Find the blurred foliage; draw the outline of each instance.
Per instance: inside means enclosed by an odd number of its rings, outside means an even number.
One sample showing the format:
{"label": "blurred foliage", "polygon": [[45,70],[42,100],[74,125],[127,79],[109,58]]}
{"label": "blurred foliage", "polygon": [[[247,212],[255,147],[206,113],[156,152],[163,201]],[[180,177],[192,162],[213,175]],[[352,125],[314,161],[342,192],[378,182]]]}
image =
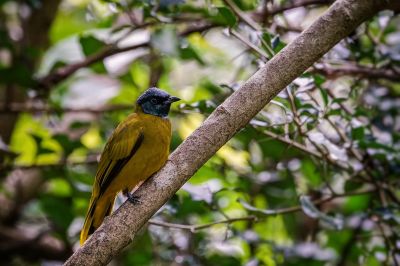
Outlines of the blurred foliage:
{"label": "blurred foliage", "polygon": [[[249,0],[207,1],[63,0],[53,15],[46,30],[39,24],[28,28],[29,18],[47,11],[48,0],[18,1],[0,1],[0,91],[2,133],[12,132],[10,141],[0,141],[1,184],[0,195],[0,265],[60,265],[78,245],[78,238],[89,199],[98,156],[111,132],[133,109],[133,104],[140,93],[150,86],[157,86],[185,100],[172,110],[173,136],[171,150],[175,149],[210,113],[271,57],[292,40],[327,8],[326,4],[291,8],[296,1],[257,1]],[[228,143],[216,153],[152,219],[179,226],[148,225],[111,265],[398,265],[400,261],[400,187],[400,17],[386,10],[365,23],[335,47],[311,68],[283,91]],[[46,35],[48,43],[39,45],[25,39],[27,29],[36,31],[29,35]],[[288,7],[288,11],[273,13],[281,6]]]}

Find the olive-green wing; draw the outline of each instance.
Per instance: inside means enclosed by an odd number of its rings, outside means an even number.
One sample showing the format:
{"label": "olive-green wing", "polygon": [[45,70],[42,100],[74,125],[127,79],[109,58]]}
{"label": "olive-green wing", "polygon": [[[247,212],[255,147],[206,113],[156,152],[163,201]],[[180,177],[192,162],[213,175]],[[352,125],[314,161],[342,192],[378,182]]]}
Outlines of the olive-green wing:
{"label": "olive-green wing", "polygon": [[132,114],[117,127],[108,141],[101,156],[96,177],[95,185],[93,189],[93,194],[101,195],[105,192],[107,188],[114,179],[129,160],[136,152],[139,148],[143,140],[143,128],[136,114]]}

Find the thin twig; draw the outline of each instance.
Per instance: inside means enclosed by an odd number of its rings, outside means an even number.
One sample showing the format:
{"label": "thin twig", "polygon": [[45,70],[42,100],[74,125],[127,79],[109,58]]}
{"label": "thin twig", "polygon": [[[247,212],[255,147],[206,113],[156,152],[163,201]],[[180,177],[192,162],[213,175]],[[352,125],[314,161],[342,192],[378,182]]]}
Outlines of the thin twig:
{"label": "thin twig", "polygon": [[326,5],[330,4],[336,0],[298,0],[296,1],[292,1],[285,5],[280,6],[276,6],[272,8],[272,9],[268,11],[268,14],[272,16],[283,12],[288,10],[297,8],[301,7],[305,7],[311,5]]}
{"label": "thin twig", "polygon": [[270,56],[269,56],[263,51],[258,47],[242,36],[237,32],[234,30],[230,30],[230,33],[235,37],[246,45],[253,50],[263,57],[264,61],[269,60]]}
{"label": "thin twig", "polygon": [[84,165],[97,164],[98,162],[98,155],[90,155],[86,160],[78,161],[62,161],[54,163],[44,164],[34,164],[26,165],[10,164],[0,165],[0,171],[5,171],[13,169],[14,170],[18,170],[16,169],[23,170],[41,168],[48,168],[67,167],[71,167],[80,165]]}
{"label": "thin twig", "polygon": [[240,221],[256,221],[258,217],[250,215],[252,216],[248,216],[236,218],[232,218],[218,221],[200,225],[194,225],[178,224],[165,222],[153,219],[149,219],[149,224],[157,226],[180,229],[184,230],[188,230],[193,233],[197,231],[211,227],[215,225],[222,224],[229,224]]}
{"label": "thin twig", "polygon": [[295,141],[291,139],[286,138],[275,133],[271,131],[263,129],[262,131],[258,126],[252,125],[257,131],[274,139],[294,147],[306,153],[319,159],[323,159],[323,156],[318,152],[310,149],[304,145]]}
{"label": "thin twig", "polygon": [[32,113],[99,113],[116,111],[127,110],[133,110],[134,107],[133,104],[108,105],[96,108],[70,108],[66,107],[62,108],[53,107],[46,105],[32,105],[13,103],[6,106],[0,107],[0,113],[17,113],[21,112]]}
{"label": "thin twig", "polygon": [[224,0],[224,3],[234,12],[237,17],[248,25],[256,31],[260,31],[261,29],[260,25],[254,21],[238,7],[236,5],[233,1],[229,0]]}
{"label": "thin twig", "polygon": [[[262,30],[262,27],[249,16],[240,10],[240,9],[233,1],[229,0],[224,0],[224,1],[228,7],[232,10],[239,19],[244,22],[254,30],[258,33]],[[265,42],[261,37],[260,40],[263,43],[267,50],[268,55],[265,55],[265,53],[257,47],[254,45],[250,43],[239,34],[235,32],[232,32],[234,30],[231,30],[231,33],[237,38],[241,41],[243,42],[258,53],[267,59],[273,58],[274,52],[270,44]]]}
{"label": "thin twig", "polygon": [[357,65],[348,63],[340,66],[320,65],[314,66],[309,72],[323,74],[331,79],[345,75],[348,75],[353,77],[356,76],[369,79],[385,79],[393,81],[400,81],[400,76],[393,69],[387,68],[377,68]]}
{"label": "thin twig", "polygon": [[[82,68],[87,67],[94,63],[98,62],[110,56],[121,53],[133,50],[140,48],[148,47],[150,45],[150,41],[146,41],[141,43],[124,47],[118,47],[112,44],[105,47],[99,52],[90,56],[89,56],[80,62],[68,65],[60,68],[51,73],[46,76],[41,78],[37,81],[39,85],[47,89],[55,85],[64,80],[73,74],[77,71]],[[179,37],[183,37],[195,32],[202,32],[210,29],[218,25],[208,23],[203,25],[191,27],[179,33]]]}
{"label": "thin twig", "polygon": [[[238,202],[247,210],[261,214],[264,216],[273,216],[290,213],[296,212],[302,210],[302,206],[296,206],[278,209],[273,210],[265,209],[267,210],[257,208],[253,206],[252,206],[243,200],[238,198]],[[331,201],[337,198],[354,196],[367,194],[372,193],[376,191],[376,188],[372,188],[374,189],[370,189],[361,191],[349,192],[350,193],[336,194],[332,195],[326,198],[318,199],[311,202],[315,205],[320,205],[327,202]]]}

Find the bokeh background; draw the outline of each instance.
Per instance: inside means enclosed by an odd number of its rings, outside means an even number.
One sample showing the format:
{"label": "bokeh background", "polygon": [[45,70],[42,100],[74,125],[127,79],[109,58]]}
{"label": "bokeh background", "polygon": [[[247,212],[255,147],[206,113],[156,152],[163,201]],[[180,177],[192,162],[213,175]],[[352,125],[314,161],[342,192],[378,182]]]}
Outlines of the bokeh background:
{"label": "bokeh background", "polygon": [[[23,1],[1,0],[0,8],[0,265],[61,265],[78,246],[78,238],[88,204],[99,155],[114,127],[132,111],[136,99],[147,87],[156,86],[184,99],[172,109],[173,136],[172,151],[227,97],[258,69],[320,16],[333,1],[323,0],[238,0],[216,1],[162,0],[158,1],[112,0],[31,0]],[[154,217],[136,238],[110,265],[400,265],[399,197],[400,145],[400,17],[392,11],[383,11],[359,27],[283,91],[241,131],[212,157]],[[120,195],[117,205],[126,200]]]}

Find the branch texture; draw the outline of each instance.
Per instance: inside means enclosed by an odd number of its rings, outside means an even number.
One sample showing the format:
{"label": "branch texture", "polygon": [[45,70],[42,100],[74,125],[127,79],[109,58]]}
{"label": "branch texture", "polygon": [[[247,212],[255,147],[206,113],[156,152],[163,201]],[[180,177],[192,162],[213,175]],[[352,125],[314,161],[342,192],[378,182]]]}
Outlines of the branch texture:
{"label": "branch texture", "polygon": [[377,68],[362,66],[348,64],[348,65],[339,66],[337,67],[325,65],[327,66],[317,67],[312,70],[312,72],[322,74],[327,76],[333,78],[339,77],[344,75],[357,76],[365,78],[374,79],[387,79],[393,81],[400,81],[400,75],[393,70],[394,69]]}
{"label": "branch texture", "polygon": [[160,171],[141,186],[134,194],[141,197],[141,204],[134,205],[126,202],[110,217],[105,220],[103,224],[73,256],[64,265],[105,265],[125,247],[130,243],[142,226],[146,224],[153,214],[175,194],[187,180],[237,132],[247,124],[266,104],[297,77],[305,71],[343,38],[348,35],[361,23],[397,0],[338,0],[329,9],[295,40],[274,57],[262,68],[248,80],[210,115],[208,119],[172,153],[167,163]]}

